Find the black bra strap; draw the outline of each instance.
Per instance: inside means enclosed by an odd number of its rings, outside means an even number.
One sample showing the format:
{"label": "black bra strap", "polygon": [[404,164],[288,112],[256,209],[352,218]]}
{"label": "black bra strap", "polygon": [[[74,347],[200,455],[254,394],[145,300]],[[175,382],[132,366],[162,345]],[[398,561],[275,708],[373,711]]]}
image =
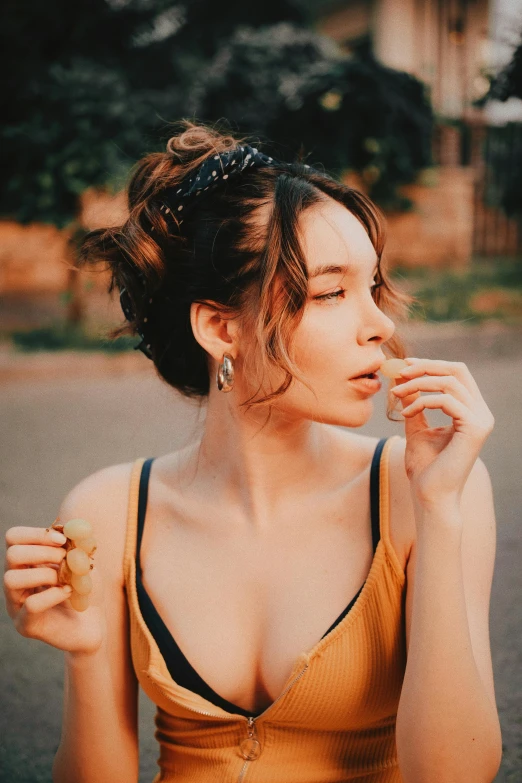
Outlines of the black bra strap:
{"label": "black bra strap", "polygon": [[[370,502],[373,550],[375,553],[380,537],[380,463],[383,448],[388,438],[381,438],[375,449],[370,470]],[[138,508],[137,533],[137,555],[136,560],[139,569],[139,555],[143,533],[145,516],[147,506],[149,479],[152,463],[155,458],[147,458],[143,464],[140,478]]]}
{"label": "black bra strap", "polygon": [[147,506],[148,496],[149,479],[151,467],[154,458],[147,458],[143,464],[140,478],[138,502],[137,535],[136,563],[137,568],[141,576],[140,555],[140,550],[144,527],[145,515]]}

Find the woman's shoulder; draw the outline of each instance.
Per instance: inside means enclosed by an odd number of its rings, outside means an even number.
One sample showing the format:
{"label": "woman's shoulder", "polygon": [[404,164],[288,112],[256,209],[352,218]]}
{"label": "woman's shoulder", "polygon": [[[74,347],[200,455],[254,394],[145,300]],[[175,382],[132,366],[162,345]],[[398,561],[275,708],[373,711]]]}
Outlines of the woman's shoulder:
{"label": "woman's shoulder", "polygon": [[58,518],[63,523],[72,518],[85,518],[91,523],[97,543],[96,557],[106,576],[112,581],[123,585],[123,558],[125,546],[130,480],[134,462],[127,462],[104,467],[81,479],[65,496],[59,509]]}
{"label": "woman's shoulder", "polygon": [[[348,428],[336,428],[337,442],[342,452],[353,459],[357,466],[363,470],[367,470],[372,460],[377,446],[382,437],[378,437],[366,435],[354,432]],[[403,462],[404,458],[404,454],[405,438],[394,438],[388,457],[390,471],[397,471]]]}
{"label": "woman's shoulder", "polygon": [[[389,484],[389,527],[391,541],[404,571],[416,534],[414,513],[410,490],[410,484],[405,469],[404,458],[406,442],[405,437],[395,437],[392,442],[388,454]],[[357,458],[367,471],[380,438],[347,431],[341,436],[352,453],[357,453]]]}

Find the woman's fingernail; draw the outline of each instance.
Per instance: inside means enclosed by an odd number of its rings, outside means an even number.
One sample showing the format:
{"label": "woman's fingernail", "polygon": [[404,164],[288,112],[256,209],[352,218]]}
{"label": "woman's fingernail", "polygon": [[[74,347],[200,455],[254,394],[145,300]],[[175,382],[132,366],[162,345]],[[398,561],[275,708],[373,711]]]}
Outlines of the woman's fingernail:
{"label": "woman's fingernail", "polygon": [[68,594],[72,593],[72,589],[73,589],[70,585],[66,585],[63,587],[63,591]]}
{"label": "woman's fingernail", "polygon": [[396,387],[391,388],[391,390],[392,393],[397,395],[398,393],[398,391]]}
{"label": "woman's fingernail", "polygon": [[65,536],[61,533],[57,531],[51,531],[50,534],[50,538],[53,542],[61,544],[64,544],[67,540]]}

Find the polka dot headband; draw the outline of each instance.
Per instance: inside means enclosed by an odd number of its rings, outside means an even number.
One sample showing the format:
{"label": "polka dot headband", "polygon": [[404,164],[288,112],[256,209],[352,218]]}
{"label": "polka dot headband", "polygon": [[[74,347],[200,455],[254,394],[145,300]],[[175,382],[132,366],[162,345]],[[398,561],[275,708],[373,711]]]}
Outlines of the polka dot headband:
{"label": "polka dot headband", "polygon": [[186,179],[176,187],[166,190],[162,195],[162,204],[160,209],[165,216],[172,215],[176,217],[178,225],[182,223],[185,215],[206,191],[211,190],[235,178],[244,170],[251,167],[269,166],[275,164],[284,165],[247,144],[213,156],[205,161],[197,172],[193,173],[192,177]]}
{"label": "polka dot headband", "polygon": [[[288,164],[277,161],[248,145],[243,145],[213,156],[206,160],[197,171],[176,186],[162,192],[160,210],[165,217],[173,222],[172,216],[176,216],[175,222],[177,226],[181,225],[185,216],[200,199],[206,191],[213,190],[219,186],[223,186],[230,180],[234,179],[247,168],[275,165],[283,167]],[[142,341],[135,348],[142,351],[148,358],[152,360],[151,345],[146,336],[146,326],[148,318],[144,316],[142,325],[137,330]],[[120,290],[120,303],[126,318],[130,321],[134,320],[135,315],[129,295],[125,287]],[[137,273],[145,288],[145,277],[138,269]],[[154,300],[149,297],[149,305]],[[304,168],[311,168],[307,164]]]}

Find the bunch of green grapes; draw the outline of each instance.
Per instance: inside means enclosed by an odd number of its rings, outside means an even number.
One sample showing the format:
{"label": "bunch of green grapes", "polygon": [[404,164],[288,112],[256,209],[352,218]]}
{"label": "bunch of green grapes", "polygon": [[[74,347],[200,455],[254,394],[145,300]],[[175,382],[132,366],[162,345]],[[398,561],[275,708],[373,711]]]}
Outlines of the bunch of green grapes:
{"label": "bunch of green grapes", "polygon": [[92,556],[96,548],[96,542],[93,536],[91,524],[86,519],[76,518],[68,521],[65,525],[56,521],[50,526],[66,535],[67,540],[64,546],[67,553],[59,565],[58,574],[58,584],[69,584],[73,589],[69,599],[71,606],[77,611],[85,611],[89,604],[89,595],[93,586],[89,571],[93,569]]}

